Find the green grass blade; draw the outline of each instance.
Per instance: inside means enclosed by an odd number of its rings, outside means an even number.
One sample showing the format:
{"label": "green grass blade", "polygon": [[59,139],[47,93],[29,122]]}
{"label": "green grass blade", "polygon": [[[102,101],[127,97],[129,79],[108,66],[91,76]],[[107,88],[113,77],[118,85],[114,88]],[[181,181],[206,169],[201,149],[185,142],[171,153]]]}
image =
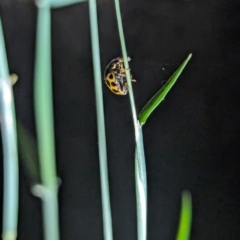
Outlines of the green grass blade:
{"label": "green grass blade", "polygon": [[89,0],[90,27],[91,33],[92,53],[94,73],[95,92],[96,102],[97,119],[98,139],[99,154],[100,174],[101,191],[102,203],[103,221],[103,225],[104,239],[107,240],[113,240],[112,225],[111,208],[110,204],[109,185],[108,179],[107,156],[107,154],[105,128],[104,109],[103,104],[102,81],[101,69],[100,60],[99,39],[98,32],[97,11],[96,0]]}
{"label": "green grass blade", "polygon": [[163,87],[154,95],[144,107],[141,111],[138,116],[138,118],[142,126],[145,122],[146,122],[148,118],[154,110],[165,98],[168,93],[176,82],[179,77],[189,61],[191,59],[192,55],[193,54],[189,54],[187,58],[185,60],[174,73]]}
{"label": "green grass blade", "polygon": [[[117,21],[119,33],[120,40],[121,46],[125,69],[129,69],[128,57],[126,47],[123,29],[121,15],[119,0],[113,0],[115,1],[115,5]],[[126,75],[127,81],[129,88],[129,96],[132,113],[133,121],[134,125],[136,142],[138,141],[139,133],[138,126],[138,122],[137,118],[136,109],[133,91],[132,88],[132,84],[131,80],[130,71],[126,71]]]}
{"label": "green grass blade", "polygon": [[[141,127],[139,123],[137,118],[135,102],[132,87],[130,72],[126,70],[126,76],[129,87],[129,96],[134,126],[136,147],[135,154],[135,177],[136,191],[137,213],[137,222],[138,240],[147,240],[147,187],[146,168],[144,148]],[[119,1],[115,0],[115,4],[117,21],[122,52],[123,57],[124,61],[124,65],[126,69],[129,69],[128,58],[125,41],[122,23],[120,7]]]}
{"label": "green grass blade", "polygon": [[189,191],[183,191],[182,196],[182,204],[181,209],[180,218],[177,236],[176,235],[176,240],[189,240],[191,231],[192,217],[192,200],[191,195]]}
{"label": "green grass blade", "polygon": [[17,143],[16,124],[15,111],[14,100],[10,78],[9,73],[6,51],[1,19],[0,20],[0,106],[1,130],[3,149],[3,178],[4,182],[3,205],[3,231],[2,236],[3,240],[15,240],[17,237],[18,211],[19,193],[19,173]]}
{"label": "green grass blade", "polygon": [[[138,146],[139,149],[135,151],[135,178],[136,192],[137,214],[137,222],[138,240],[146,240],[147,238],[147,187],[147,183],[146,166],[144,148],[143,140],[142,127],[139,126],[139,131],[140,133],[139,140],[136,146]],[[139,155],[139,151],[140,153],[142,155]]]}
{"label": "green grass blade", "polygon": [[53,110],[52,91],[51,54],[51,22],[50,5],[48,0],[38,1],[37,31],[36,42],[35,80],[34,89],[36,124],[38,143],[39,155],[41,174],[42,191],[41,196],[43,207],[43,215],[44,237],[45,240],[59,240],[58,209],[58,198],[57,200],[58,186],[56,172],[54,130]]}

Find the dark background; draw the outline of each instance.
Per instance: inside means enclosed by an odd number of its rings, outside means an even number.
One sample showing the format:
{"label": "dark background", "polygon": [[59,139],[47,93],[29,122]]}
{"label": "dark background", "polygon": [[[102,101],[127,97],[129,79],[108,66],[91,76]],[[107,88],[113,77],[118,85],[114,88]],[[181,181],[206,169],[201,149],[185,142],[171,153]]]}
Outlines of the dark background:
{"label": "dark background", "polygon": [[[149,193],[148,240],[169,240],[175,238],[178,221],[182,190],[189,189],[193,198],[193,223],[191,240],[240,240],[239,174],[240,96],[239,64],[240,58],[239,30],[240,22],[240,2],[232,0],[121,0],[121,6],[124,30],[128,53],[132,60],[130,64],[133,76],[138,80],[133,86],[138,112],[149,99],[162,85],[191,51],[193,57],[183,74],[168,96],[152,115],[143,129],[146,155]],[[86,2],[59,9],[52,10],[52,40],[55,125],[58,174],[62,181],[59,193],[61,239],[103,240],[100,190],[95,105],[88,5]],[[136,222],[134,176],[134,133],[128,96],[122,97],[114,95],[103,85],[111,200],[114,236],[115,240],[129,240],[136,239]],[[33,104],[33,75],[37,11],[33,3],[26,0],[0,0],[0,11],[5,35],[10,71],[19,74],[19,81],[14,87],[17,117],[31,133],[35,135]],[[20,201],[19,240],[43,239],[40,200],[32,196],[29,188],[31,183],[21,164],[20,185]],[[121,54],[113,0],[98,0],[99,27],[102,73],[109,61]]]}

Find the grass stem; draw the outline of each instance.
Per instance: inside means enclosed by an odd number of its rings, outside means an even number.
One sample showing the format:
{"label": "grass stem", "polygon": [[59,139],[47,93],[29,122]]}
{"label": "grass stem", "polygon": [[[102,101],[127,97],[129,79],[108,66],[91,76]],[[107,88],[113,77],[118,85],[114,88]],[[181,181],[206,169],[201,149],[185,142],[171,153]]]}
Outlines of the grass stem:
{"label": "grass stem", "polygon": [[107,153],[106,142],[105,127],[104,110],[103,103],[102,84],[102,80],[100,60],[99,37],[98,32],[97,11],[96,0],[89,0],[90,27],[91,33],[92,52],[94,75],[95,91],[96,103],[98,138],[99,157],[100,169],[101,195],[102,199],[103,222],[103,226],[104,238],[106,240],[113,240],[112,222],[110,201],[109,190],[108,170],[107,163]]}
{"label": "grass stem", "polygon": [[58,188],[56,173],[54,133],[53,108],[52,91],[51,54],[51,24],[50,5],[48,0],[43,1],[39,1],[38,6],[37,26],[36,49],[35,76],[34,94],[35,100],[35,104],[36,126],[38,142],[41,177],[43,190],[41,196],[43,204],[44,240],[59,240],[58,206],[58,202],[57,198]]}
{"label": "grass stem", "polygon": [[[136,191],[137,213],[137,220],[138,236],[138,240],[147,240],[147,187],[146,168],[144,148],[143,142],[142,131],[140,124],[137,118],[135,103],[131,80],[130,71],[126,71],[126,76],[129,87],[129,96],[132,113],[135,135],[136,148],[135,157],[135,177]],[[117,21],[119,33],[122,52],[123,57],[124,61],[124,65],[126,69],[129,69],[128,58],[125,41],[122,23],[120,7],[119,0],[115,0],[115,4]]]}
{"label": "grass stem", "polygon": [[9,73],[6,51],[3,32],[1,18],[0,20],[0,106],[1,128],[2,139],[3,149],[3,175],[4,180],[3,207],[3,231],[2,236],[3,240],[15,240],[17,237],[18,212],[19,196],[19,179],[18,158],[17,143],[16,124],[15,111],[14,100],[10,78]]}

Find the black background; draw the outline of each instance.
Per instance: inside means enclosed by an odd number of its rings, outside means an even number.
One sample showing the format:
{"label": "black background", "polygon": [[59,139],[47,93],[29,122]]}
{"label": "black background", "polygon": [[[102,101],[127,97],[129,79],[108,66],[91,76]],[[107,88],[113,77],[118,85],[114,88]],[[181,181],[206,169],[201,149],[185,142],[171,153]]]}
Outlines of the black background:
{"label": "black background", "polygon": [[[240,97],[239,63],[240,59],[239,31],[240,21],[240,1],[212,0],[121,0],[121,7],[127,50],[132,59],[130,66],[137,81],[133,86],[138,112],[149,99],[162,85],[191,51],[193,57],[183,74],[168,96],[152,115],[143,129],[146,154],[149,196],[148,227],[148,240],[174,239],[177,228],[182,189],[190,189],[193,199],[193,223],[191,240],[240,240],[239,173]],[[53,77],[56,147],[58,174],[62,181],[59,194],[61,239],[84,240],[103,239],[99,175],[96,120],[88,5],[86,2],[59,9],[52,10],[52,33]],[[114,240],[129,240],[136,239],[136,220],[134,178],[134,133],[128,96],[122,97],[114,95],[103,85],[110,186]],[[10,71],[19,74],[19,81],[14,87],[17,117],[34,135],[33,88],[33,75],[37,12],[34,4],[26,0],[0,0],[0,11],[5,35]],[[41,209],[41,201],[32,196],[29,189],[30,183],[21,166],[20,183],[20,199],[19,240],[43,239]],[[121,51],[118,33],[113,0],[98,0],[98,13],[102,72],[110,60],[121,55]]]}

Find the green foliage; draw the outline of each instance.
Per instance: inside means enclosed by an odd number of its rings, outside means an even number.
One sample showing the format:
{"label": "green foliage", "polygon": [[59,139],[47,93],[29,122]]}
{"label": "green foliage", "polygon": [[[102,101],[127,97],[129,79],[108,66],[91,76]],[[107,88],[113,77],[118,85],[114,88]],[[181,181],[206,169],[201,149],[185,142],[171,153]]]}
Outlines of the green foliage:
{"label": "green foliage", "polygon": [[190,236],[192,220],[192,200],[191,195],[189,191],[183,191],[182,196],[181,214],[180,215],[179,226],[177,235],[176,240],[189,240]]}
{"label": "green foliage", "polygon": [[3,150],[3,166],[4,170],[3,177],[4,186],[3,211],[3,219],[2,236],[3,240],[11,239],[15,240],[17,236],[18,214],[19,188],[19,182],[18,178],[19,173],[17,145],[16,126],[15,110],[14,99],[11,87],[11,82],[10,78],[4,37],[1,19],[0,20],[0,108],[1,126],[1,130]]}
{"label": "green foliage", "polygon": [[163,101],[168,93],[176,82],[179,77],[189,61],[191,59],[192,55],[193,54],[189,54],[187,58],[185,60],[173,74],[164,86],[154,95],[144,107],[141,111],[138,116],[139,122],[140,120],[141,125],[145,124],[147,120],[156,107]]}

